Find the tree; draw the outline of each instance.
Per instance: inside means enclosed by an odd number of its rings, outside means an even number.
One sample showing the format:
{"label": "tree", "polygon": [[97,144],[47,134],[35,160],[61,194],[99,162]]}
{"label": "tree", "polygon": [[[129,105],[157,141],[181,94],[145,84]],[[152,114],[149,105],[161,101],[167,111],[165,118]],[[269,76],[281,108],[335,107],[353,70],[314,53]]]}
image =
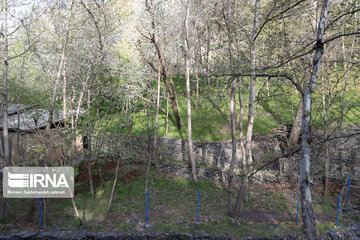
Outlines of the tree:
{"label": "tree", "polygon": [[188,153],[189,161],[191,165],[193,179],[196,183],[197,181],[196,167],[195,163],[193,151],[192,132],[191,110],[191,103],[190,82],[190,74],[189,57],[190,59],[189,52],[189,16],[190,12],[191,0],[187,0],[186,3],[186,10],[184,23],[185,31],[184,55],[185,67],[186,88],[187,104],[187,118],[188,124],[187,128],[188,138]]}
{"label": "tree", "polygon": [[157,90],[156,107],[155,124],[154,129],[154,133],[153,148],[151,152],[151,156],[148,157],[148,161],[146,173],[145,192],[145,193],[148,192],[148,184],[150,172],[151,160],[154,160],[155,156],[156,156],[158,135],[159,115],[160,101],[161,81],[161,75],[160,62],[159,65],[158,73],[157,86]]}
{"label": "tree", "polygon": [[[256,38],[258,34],[259,29],[258,29],[260,9],[260,0],[255,0],[255,10],[251,36],[249,44],[250,66],[250,80],[249,99],[248,122],[246,137],[245,153],[244,153],[246,161],[246,173],[250,173],[250,165],[252,162],[252,138],[254,122],[255,97],[256,85],[256,49],[255,44]],[[247,199],[248,183],[248,178],[244,177],[243,178],[239,191],[234,212],[235,217],[239,215],[242,209],[242,202]]]}
{"label": "tree", "polygon": [[320,70],[322,57],[324,53],[324,35],[329,5],[329,0],[323,0],[319,23],[317,29],[317,36],[315,46],[314,45],[315,51],[312,65],[312,73],[308,84],[303,93],[303,105],[302,128],[302,138],[300,160],[300,193],[302,217],[305,233],[308,239],[316,239],[316,232],[312,205],[311,190],[311,177],[310,173],[311,155],[311,143],[312,141],[310,129],[311,113],[312,102],[311,101],[312,93],[315,89],[317,83]]}
{"label": "tree", "polygon": [[[152,0],[146,0],[145,3],[146,12],[149,14],[151,27],[147,30],[149,34],[140,33],[144,38],[152,44],[155,50],[157,56],[160,60],[162,79],[165,85],[170,96],[174,116],[177,128],[180,130],[182,126],[179,113],[179,110],[176,103],[176,89],[172,88],[169,82],[168,76],[168,72],[165,54],[160,43],[161,39],[161,35],[156,31],[156,27],[158,27],[155,14],[155,10],[154,5]],[[138,43],[138,49],[142,56],[149,65],[154,72],[157,72],[157,69],[151,59],[146,55],[145,51],[142,47],[141,40]]]}
{"label": "tree", "polygon": [[[8,31],[7,27],[8,21],[7,15],[8,9],[8,1],[6,0],[3,3],[3,11],[2,34],[2,44],[3,60],[2,58],[3,64],[3,77],[2,81],[3,85],[3,93],[2,91],[3,99],[2,109],[3,121],[3,141],[2,139],[3,146],[0,146],[4,149],[2,150],[3,156],[3,166],[8,166],[10,163],[10,150],[9,143],[8,120],[8,98],[7,87],[9,62],[8,59]],[[2,198],[2,209],[1,218],[3,219],[7,217],[7,202],[6,198]]]}
{"label": "tree", "polygon": [[[56,100],[57,90],[62,73],[64,68],[66,56],[67,46],[68,45],[70,28],[71,20],[72,16],[73,0],[69,0],[68,6],[68,10],[66,22],[66,29],[65,36],[62,48],[61,58],[59,63],[58,70],[55,81],[53,93],[50,100],[51,107],[50,105],[48,124],[47,129],[49,129],[53,123],[53,116],[56,104]],[[65,81],[65,75],[64,77],[64,83]]]}
{"label": "tree", "polygon": [[[11,56],[9,54],[9,37],[17,32],[21,29],[25,29],[26,32],[28,26],[32,21],[31,17],[28,23],[23,20],[29,16],[14,16],[14,14],[10,14],[12,23],[19,24],[11,27],[15,28],[9,33],[9,1],[5,0],[1,3],[2,13],[2,27],[1,32],[2,44],[2,66],[3,70],[2,79],[2,84],[3,88],[1,93],[3,96],[2,109],[3,123],[2,121],[3,128],[1,146],[0,145],[1,150],[0,151],[3,162],[2,163],[2,167],[10,166],[12,163],[10,155],[9,131],[8,126],[8,115],[9,93],[8,87],[9,69],[9,65],[10,61],[15,59],[26,54],[31,49],[32,45],[31,41],[27,32],[27,41],[29,45],[23,52],[17,53]],[[2,201],[2,206],[1,217],[2,219],[7,217],[7,201],[4,197]]]}
{"label": "tree", "polygon": [[[237,160],[236,151],[237,153],[236,130],[236,79],[235,76],[231,82],[230,93],[230,114],[232,147],[232,152],[231,159],[228,176],[228,213],[231,217],[233,213],[232,204],[232,198],[234,171],[235,164]],[[228,7],[227,5],[228,12],[225,18],[225,22],[227,27],[228,47],[230,67],[234,66],[232,52],[231,38],[232,28],[231,24],[232,10],[232,5],[231,1],[228,1]]]}

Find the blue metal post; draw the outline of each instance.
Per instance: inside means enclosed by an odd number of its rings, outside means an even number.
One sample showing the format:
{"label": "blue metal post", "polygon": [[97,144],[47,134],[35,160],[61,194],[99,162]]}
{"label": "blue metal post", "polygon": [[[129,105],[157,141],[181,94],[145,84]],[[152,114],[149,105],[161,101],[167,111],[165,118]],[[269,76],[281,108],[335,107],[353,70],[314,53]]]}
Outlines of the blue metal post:
{"label": "blue metal post", "polygon": [[146,218],[147,224],[145,225],[149,226],[149,191],[147,191],[147,220]]}
{"label": "blue metal post", "polygon": [[298,220],[299,206],[299,199],[297,195],[297,194],[296,192],[297,204],[297,209],[296,222],[297,226],[298,224]]}
{"label": "blue metal post", "polygon": [[43,229],[42,216],[41,204],[41,200],[39,196],[38,201],[39,199],[39,203],[40,217],[41,229]]}
{"label": "blue metal post", "polygon": [[340,204],[341,198],[341,194],[339,194],[338,202],[337,213],[336,226],[338,226],[339,214]]}
{"label": "blue metal post", "polygon": [[200,194],[200,189],[198,189],[198,196],[197,211],[197,220],[195,221],[199,222],[199,208]]}
{"label": "blue metal post", "polygon": [[347,201],[346,201],[348,205],[349,203],[349,196],[350,184],[350,180],[351,174],[349,174],[348,180],[348,184],[347,197]]}

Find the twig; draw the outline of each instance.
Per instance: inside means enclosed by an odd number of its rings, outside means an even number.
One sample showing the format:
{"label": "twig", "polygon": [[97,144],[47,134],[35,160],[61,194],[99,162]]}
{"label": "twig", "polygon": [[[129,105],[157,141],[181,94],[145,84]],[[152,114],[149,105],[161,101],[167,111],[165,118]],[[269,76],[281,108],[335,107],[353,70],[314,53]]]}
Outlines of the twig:
{"label": "twig", "polygon": [[120,159],[118,159],[117,164],[115,177],[112,189],[110,198],[108,206],[108,211],[110,210],[111,204],[112,203],[113,195],[117,181],[118,176],[118,172],[120,161]]}

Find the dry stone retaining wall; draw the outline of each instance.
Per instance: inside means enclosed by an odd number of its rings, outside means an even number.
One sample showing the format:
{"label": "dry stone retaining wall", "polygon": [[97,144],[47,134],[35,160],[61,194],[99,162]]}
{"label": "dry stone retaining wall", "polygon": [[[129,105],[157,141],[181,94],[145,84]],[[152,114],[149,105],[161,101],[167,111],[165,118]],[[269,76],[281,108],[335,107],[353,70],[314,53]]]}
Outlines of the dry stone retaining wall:
{"label": "dry stone retaining wall", "polygon": [[[218,180],[225,180],[231,159],[231,154],[232,148],[231,141],[203,142],[194,141],[194,158],[197,164],[200,168],[198,169],[200,177],[217,179]],[[360,137],[354,137],[350,139],[336,139],[330,142],[330,177],[340,180],[345,179],[348,174],[352,173],[352,179],[354,183],[360,184],[360,143]],[[163,160],[168,160],[173,161],[178,164],[180,175],[190,176],[190,172],[186,169],[180,170],[181,166],[187,166],[188,161],[186,140],[170,138],[158,138],[159,145],[158,151]],[[285,150],[280,147],[281,143],[276,136],[255,134],[253,137],[253,148],[252,153],[255,167],[259,167],[274,157],[282,154]],[[149,137],[137,136],[121,135],[117,142],[121,144],[121,149],[126,152],[126,155],[138,158],[144,158],[148,153],[148,146],[153,146],[151,140],[149,145]],[[318,145],[313,148],[312,155],[312,175],[315,181],[322,182],[324,173],[324,145]],[[283,167],[284,177],[289,179],[289,173],[293,172],[294,176],[294,180],[296,180],[299,167],[299,156],[295,155],[285,159],[281,159]],[[279,167],[279,162],[274,162],[262,171],[257,174],[256,179],[264,181],[278,181]],[[239,143],[237,143],[237,155],[239,160]],[[238,161],[236,169],[240,167]],[[161,167],[167,164],[160,164]]]}

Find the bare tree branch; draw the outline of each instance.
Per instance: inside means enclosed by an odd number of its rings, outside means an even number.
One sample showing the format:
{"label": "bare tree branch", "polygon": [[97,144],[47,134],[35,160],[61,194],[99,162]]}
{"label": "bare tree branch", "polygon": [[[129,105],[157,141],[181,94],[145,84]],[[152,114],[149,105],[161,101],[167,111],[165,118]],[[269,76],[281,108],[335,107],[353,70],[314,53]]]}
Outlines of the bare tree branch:
{"label": "bare tree branch", "polygon": [[[306,0],[301,0],[297,2],[293,5],[282,11],[274,16],[270,18],[265,20],[261,26],[259,27],[258,31],[253,40],[254,42],[259,35],[267,23],[273,20],[290,10],[294,8],[301,3],[305,1]],[[272,11],[269,11],[269,12],[266,18],[270,15]],[[275,8],[276,3],[276,1],[274,6]]]}
{"label": "bare tree branch", "polygon": [[353,14],[360,11],[360,9],[356,9],[356,10],[349,12],[347,12],[339,16],[332,21],[326,26],[325,30],[326,30],[331,26],[337,21],[343,17],[347,15]]}
{"label": "bare tree branch", "polygon": [[249,179],[259,171],[269,165],[277,161],[281,158],[285,158],[293,155],[298,152],[301,148],[301,146],[298,147],[292,151],[284,154],[280,156],[276,157],[271,160],[267,161],[265,164],[258,168],[250,174],[247,178]]}
{"label": "bare tree branch", "polygon": [[323,44],[324,42],[324,44],[332,41],[337,39],[338,38],[345,36],[347,36],[360,35],[360,32],[351,32],[353,33],[348,33],[342,34],[335,36],[332,37],[328,39],[324,40]]}
{"label": "bare tree branch", "polygon": [[[255,77],[263,77],[274,78],[276,77],[281,78],[285,78],[289,80],[297,89],[302,95],[304,94],[303,90],[299,84],[291,77],[289,75],[283,74],[255,74]],[[251,76],[251,74],[241,73],[232,73],[228,74],[224,74],[208,76],[209,77],[217,77],[234,76],[234,77],[243,76],[247,77]]]}

